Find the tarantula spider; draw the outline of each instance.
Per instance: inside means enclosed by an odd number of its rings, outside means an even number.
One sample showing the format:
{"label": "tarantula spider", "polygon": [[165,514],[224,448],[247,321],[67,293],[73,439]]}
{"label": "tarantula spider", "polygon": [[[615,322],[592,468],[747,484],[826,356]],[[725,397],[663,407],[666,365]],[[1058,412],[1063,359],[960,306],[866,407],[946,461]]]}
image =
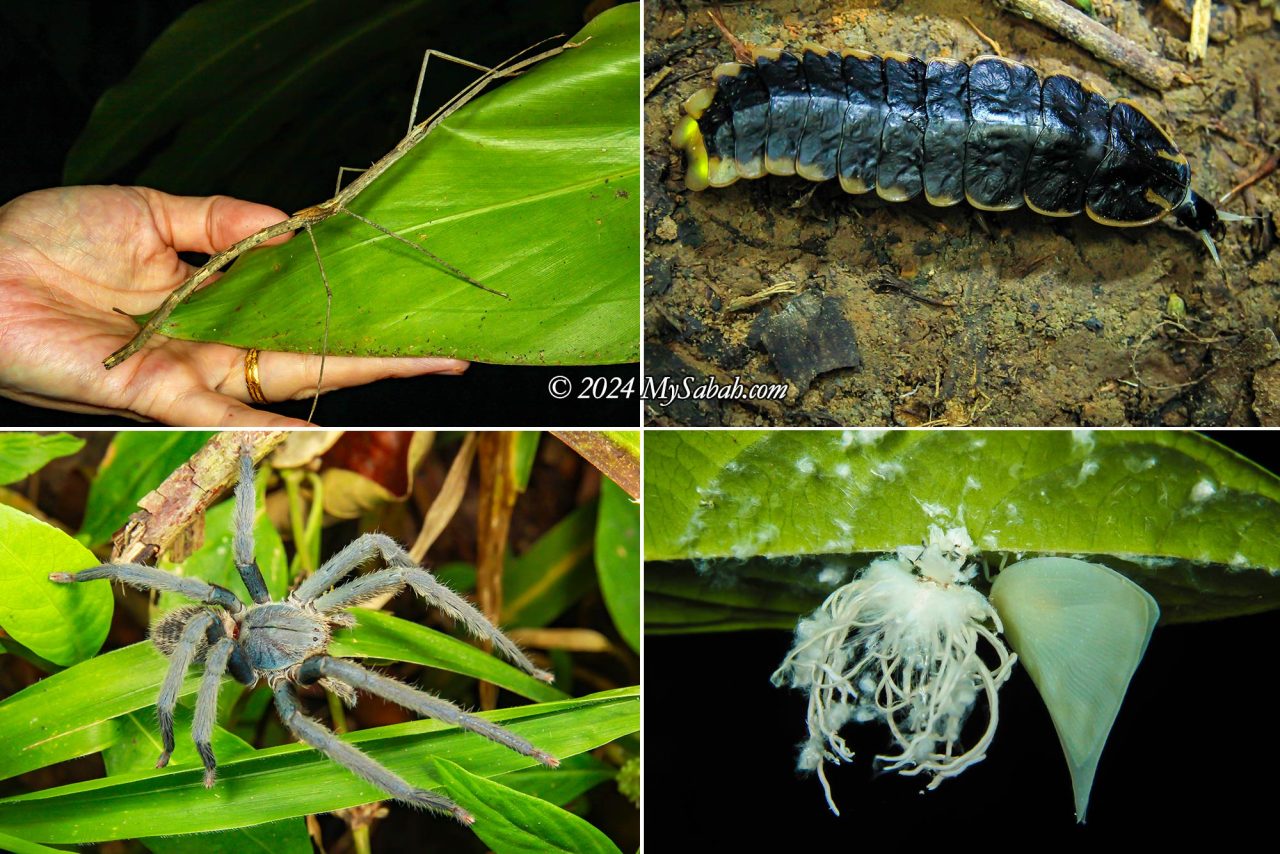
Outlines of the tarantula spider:
{"label": "tarantula spider", "polygon": [[[48,579],[59,584],[110,578],[139,588],[176,592],[204,604],[176,609],[154,624],[151,641],[171,661],[156,704],[164,749],[155,766],[165,767],[174,749],[173,717],[180,687],[192,662],[203,661],[204,673],[199,687],[191,732],[205,768],[204,786],[213,786],[217,767],[210,743],[221,681],[226,671],[245,686],[266,679],[283,723],[300,740],[403,803],[451,814],[468,825],[475,820],[464,809],[440,794],[413,786],[305,714],[290,686],[320,683],[352,706],[359,688],[423,715],[465,728],[550,767],[557,767],[560,761],[503,727],[467,713],[450,702],[349,661],[326,655],[332,627],[352,627],[356,618],[342,610],[407,586],[465,626],[473,635],[489,640],[505,657],[535,677],[550,683],[553,677],[535,666],[516,645],[469,603],[417,564],[393,539],[377,533],[363,535],[341,550],[279,603],[272,601],[254,555],[253,527],[255,512],[254,466],[245,449],[235,493],[234,550],[237,568],[254,604],[247,605],[226,588],[138,564],[107,564],[74,573],[52,572]],[[377,554],[387,566],[340,585],[339,581]]]}

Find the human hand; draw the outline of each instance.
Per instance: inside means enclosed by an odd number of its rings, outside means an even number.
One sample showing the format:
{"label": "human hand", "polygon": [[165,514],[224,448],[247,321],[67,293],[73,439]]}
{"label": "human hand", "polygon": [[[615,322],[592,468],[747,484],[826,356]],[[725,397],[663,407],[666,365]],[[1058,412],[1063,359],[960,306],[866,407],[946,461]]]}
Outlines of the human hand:
{"label": "human hand", "polygon": [[[306,423],[250,408],[245,375],[245,350],[225,345],[156,338],[155,342],[109,372],[101,360],[130,340],[139,328],[129,316],[150,312],[196,269],[179,258],[178,251],[216,252],[287,216],[277,209],[227,197],[179,197],[140,187],[91,186],[58,188],[25,194],[0,207],[0,393],[22,402],[72,411],[119,414],[181,426],[300,426]],[[330,357],[325,360],[323,391],[394,377],[463,372],[469,363],[455,359]],[[259,358],[259,379],[267,400],[301,399],[314,394],[321,357],[263,350]]]}

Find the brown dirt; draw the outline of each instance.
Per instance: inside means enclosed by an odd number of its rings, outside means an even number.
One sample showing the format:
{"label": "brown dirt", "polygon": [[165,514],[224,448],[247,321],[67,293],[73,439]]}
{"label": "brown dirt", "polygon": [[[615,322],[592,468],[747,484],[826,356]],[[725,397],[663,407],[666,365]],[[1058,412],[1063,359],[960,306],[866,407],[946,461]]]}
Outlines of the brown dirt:
{"label": "brown dirt", "polygon": [[[730,301],[781,283],[839,298],[856,333],[862,364],[820,375],[805,392],[778,403],[683,401],[668,408],[647,402],[650,424],[1045,425],[1239,425],[1278,422],[1280,253],[1274,220],[1280,212],[1280,177],[1267,177],[1225,208],[1263,216],[1257,223],[1229,226],[1217,270],[1193,234],[1162,224],[1132,229],[1106,228],[1081,217],[1051,220],[1024,210],[986,215],[964,205],[938,210],[920,201],[898,205],[843,194],[837,185],[771,177],[698,193],[684,190],[683,165],[667,138],[685,98],[709,82],[711,68],[733,56],[699,4],[665,1],[646,4],[646,359],[648,376],[708,376],[748,384],[780,381],[775,365],[749,332],[763,310],[779,311],[794,296],[783,292],[750,307],[729,310]],[[1011,57],[1047,73],[1072,73],[1111,98],[1130,97],[1165,126],[1191,160],[1196,190],[1210,200],[1223,195],[1280,144],[1280,53],[1276,29],[1253,2],[1232,6],[1237,28],[1230,40],[1211,42],[1206,63],[1188,67],[1196,83],[1159,94],[1037,25],[987,4],[924,0],[895,2],[791,0],[724,5],[728,27],[747,44],[797,48],[806,42],[970,60],[991,50],[961,16],[966,14]],[[1185,60],[1187,27],[1167,6],[1115,1],[1095,4],[1101,21],[1168,59]]]}

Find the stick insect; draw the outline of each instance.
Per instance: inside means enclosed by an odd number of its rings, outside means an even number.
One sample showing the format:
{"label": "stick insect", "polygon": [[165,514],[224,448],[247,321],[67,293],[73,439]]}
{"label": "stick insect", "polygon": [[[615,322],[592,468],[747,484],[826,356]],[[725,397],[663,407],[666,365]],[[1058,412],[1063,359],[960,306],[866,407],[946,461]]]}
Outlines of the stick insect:
{"label": "stick insect", "polygon": [[[571,42],[528,56],[552,40],[563,38],[563,33],[541,41],[491,68],[432,49],[425,51],[412,103],[407,133],[389,152],[366,169],[340,167],[334,197],[297,212],[285,220],[262,229],[225,250],[215,254],[167,297],[130,341],[102,361],[107,371],[119,365],[143,348],[178,306],[184,302],[215,273],[245,253],[278,236],[300,229],[306,231],[315,254],[326,296],[324,333],[321,345],[321,364],[316,386],[317,401],[323,379],[324,359],[327,352],[332,293],[313,231],[313,226],[339,214],[350,216],[422,253],[454,276],[479,289],[506,299],[509,295],[480,283],[432,252],[385,227],[349,209],[348,204],[378,179],[383,173],[420,143],[447,118],[478,96],[494,81],[519,75],[532,66],[582,44]],[[429,62],[432,56],[484,72],[479,77],[421,122],[415,123],[422,89]],[[341,183],[344,172],[360,172],[358,176],[343,188]]]}

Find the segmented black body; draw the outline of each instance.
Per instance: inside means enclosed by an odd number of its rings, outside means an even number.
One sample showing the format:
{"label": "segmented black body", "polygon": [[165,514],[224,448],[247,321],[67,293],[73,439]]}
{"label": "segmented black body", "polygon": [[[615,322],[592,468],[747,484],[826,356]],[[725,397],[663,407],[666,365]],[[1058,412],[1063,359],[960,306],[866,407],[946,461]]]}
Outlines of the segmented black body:
{"label": "segmented black body", "polygon": [[1055,74],[1041,80],[1030,66],[999,57],[980,57],[969,64],[952,59],[923,60],[894,52],[881,57],[859,50],[832,51],[812,46],[797,54],[775,49],[755,49],[752,63],[725,63],[713,71],[714,86],[695,93],[685,104],[686,116],[672,133],[672,142],[686,151],[688,188],[724,187],[740,178],[796,174],[816,182],[837,178],[848,193],[874,192],[890,201],[906,201],[923,193],[930,204],[947,207],[963,200],[982,210],[1008,210],[1025,205],[1048,216],[1071,216],[1084,211],[1093,219],[1112,226],[1146,225],[1171,213],[1213,247],[1209,235],[1221,234],[1222,226],[1215,208],[1192,191],[1189,163],[1162,128],[1129,99],[1110,101],[1069,75]]}

